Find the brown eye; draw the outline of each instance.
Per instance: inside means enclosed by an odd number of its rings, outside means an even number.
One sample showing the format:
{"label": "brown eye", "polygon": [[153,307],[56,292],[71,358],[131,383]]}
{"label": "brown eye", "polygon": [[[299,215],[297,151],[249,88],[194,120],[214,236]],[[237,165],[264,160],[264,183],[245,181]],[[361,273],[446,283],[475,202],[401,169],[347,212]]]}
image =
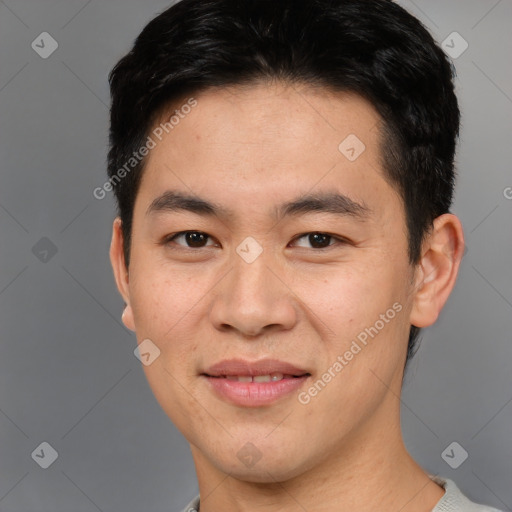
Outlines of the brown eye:
{"label": "brown eye", "polygon": [[328,235],[320,233],[309,234],[309,241],[313,247],[317,248],[321,248],[329,246],[332,238],[330,235]]}
{"label": "brown eye", "polygon": [[[306,240],[306,245],[300,244],[297,244],[301,247],[317,249],[322,249],[333,245],[332,241],[334,237],[328,234],[319,232],[305,234],[297,238],[296,241],[302,240]],[[309,247],[307,244],[310,244]]]}
{"label": "brown eye", "polygon": [[167,240],[167,243],[171,242],[175,242],[179,245],[184,245],[175,241],[179,240],[184,240],[186,247],[191,248],[201,248],[211,244],[206,243],[210,237],[206,233],[198,231],[186,231],[175,234]]}

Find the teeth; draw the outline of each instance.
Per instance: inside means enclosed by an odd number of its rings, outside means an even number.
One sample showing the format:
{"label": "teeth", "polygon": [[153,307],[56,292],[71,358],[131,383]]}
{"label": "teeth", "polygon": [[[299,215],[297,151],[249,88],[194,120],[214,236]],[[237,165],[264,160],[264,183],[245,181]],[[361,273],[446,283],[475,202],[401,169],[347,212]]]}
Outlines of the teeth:
{"label": "teeth", "polygon": [[255,377],[249,376],[228,376],[224,377],[229,380],[241,382],[272,382],[279,381],[286,377],[291,379],[292,375],[285,375],[275,372],[277,373],[272,373],[268,375],[254,376]]}
{"label": "teeth", "polygon": [[268,382],[273,381],[271,382],[282,380],[284,377],[284,375],[280,373],[273,373],[269,375],[254,376],[253,378],[253,382]]}
{"label": "teeth", "polygon": [[226,376],[225,378],[229,380],[237,381],[242,382],[252,382],[252,377],[250,376]]}

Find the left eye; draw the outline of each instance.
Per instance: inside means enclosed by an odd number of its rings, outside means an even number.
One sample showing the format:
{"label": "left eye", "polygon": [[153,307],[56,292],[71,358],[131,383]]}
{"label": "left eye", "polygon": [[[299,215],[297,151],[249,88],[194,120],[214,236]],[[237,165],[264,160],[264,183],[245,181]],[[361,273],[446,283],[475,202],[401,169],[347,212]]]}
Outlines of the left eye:
{"label": "left eye", "polygon": [[[331,235],[325,233],[317,232],[313,232],[302,235],[296,238],[295,241],[306,240],[306,244],[309,243],[312,247],[316,249],[320,249],[328,247],[332,245],[334,241],[342,241]],[[307,247],[307,245],[302,245],[298,245],[302,247]]]}

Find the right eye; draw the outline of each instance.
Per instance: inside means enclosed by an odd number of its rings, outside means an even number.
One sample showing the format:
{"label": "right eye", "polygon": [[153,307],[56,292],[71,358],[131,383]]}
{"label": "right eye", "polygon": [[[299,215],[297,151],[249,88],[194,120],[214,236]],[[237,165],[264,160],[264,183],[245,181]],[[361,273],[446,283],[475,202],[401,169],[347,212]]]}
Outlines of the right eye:
{"label": "right eye", "polygon": [[[207,247],[208,246],[215,245],[215,243],[209,244],[205,243],[210,239],[211,239],[210,235],[200,231],[182,231],[169,236],[164,239],[164,244],[169,246],[170,242],[176,242],[176,245],[184,246],[186,248],[190,249]],[[185,243],[178,243],[177,240],[181,240]]]}

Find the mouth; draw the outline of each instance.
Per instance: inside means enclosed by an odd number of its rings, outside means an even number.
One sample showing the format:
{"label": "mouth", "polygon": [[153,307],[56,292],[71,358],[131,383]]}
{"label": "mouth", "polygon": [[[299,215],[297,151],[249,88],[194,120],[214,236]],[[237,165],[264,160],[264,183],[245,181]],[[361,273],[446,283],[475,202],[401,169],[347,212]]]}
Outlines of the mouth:
{"label": "mouth", "polygon": [[286,374],[275,372],[269,374],[255,375],[217,375],[201,374],[201,378],[204,379],[209,389],[220,399],[238,407],[247,408],[269,407],[277,402],[288,399],[306,386],[311,376],[309,372],[299,375]]}
{"label": "mouth", "polygon": [[226,379],[231,381],[244,382],[258,382],[256,383],[275,382],[280,381],[286,379],[297,379],[302,377],[306,377],[312,375],[309,373],[305,373],[297,375],[288,374],[284,374],[277,372],[272,373],[263,375],[217,375],[201,374],[205,376],[218,379]]}
{"label": "mouth", "polygon": [[307,384],[311,376],[310,372],[291,363],[276,359],[262,359],[255,361],[240,359],[231,359],[221,361],[202,371],[200,375],[205,381],[209,389],[218,397],[223,400],[240,407],[258,407],[269,406],[274,403],[288,398]]}
{"label": "mouth", "polygon": [[253,361],[238,358],[220,361],[209,367],[204,369],[201,374],[208,377],[219,378],[224,378],[246,382],[267,382],[278,381],[287,378],[298,378],[307,375],[311,375],[306,368],[300,368],[291,363],[282,360],[274,359],[261,359]]}

